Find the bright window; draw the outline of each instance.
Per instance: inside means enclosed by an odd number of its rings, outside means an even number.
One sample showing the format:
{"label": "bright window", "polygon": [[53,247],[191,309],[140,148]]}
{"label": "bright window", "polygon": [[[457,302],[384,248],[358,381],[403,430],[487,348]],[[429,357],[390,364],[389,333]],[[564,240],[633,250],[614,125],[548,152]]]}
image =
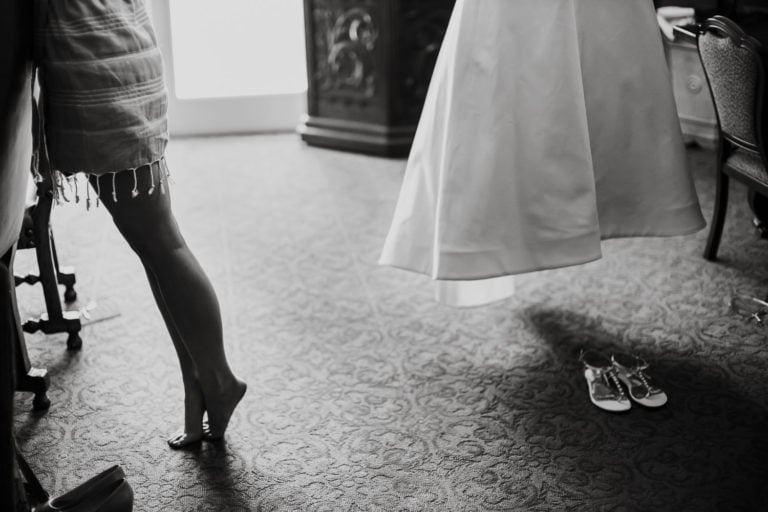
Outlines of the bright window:
{"label": "bright window", "polygon": [[220,0],[213,2],[206,0],[171,0],[171,27],[174,57],[176,94],[180,99],[205,97],[254,96],[302,92],[307,88],[302,0]]}

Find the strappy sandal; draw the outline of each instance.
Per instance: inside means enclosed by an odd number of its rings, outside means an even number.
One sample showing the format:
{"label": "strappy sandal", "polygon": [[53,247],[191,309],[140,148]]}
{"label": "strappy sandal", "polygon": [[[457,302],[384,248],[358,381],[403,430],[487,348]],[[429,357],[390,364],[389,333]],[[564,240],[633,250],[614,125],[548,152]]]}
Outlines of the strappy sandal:
{"label": "strappy sandal", "polygon": [[764,319],[768,316],[768,302],[754,297],[743,295],[736,295],[731,298],[730,305],[730,309],[735,312],[746,316],[757,323],[762,324],[764,323]]}
{"label": "strappy sandal", "polygon": [[650,366],[645,360],[637,356],[623,353],[613,354],[611,359],[615,368],[618,379],[627,387],[630,397],[636,402],[644,406],[653,408],[662,406],[667,403],[668,399],[666,393],[651,383],[651,378],[643,372]]}
{"label": "strappy sandal", "polygon": [[631,409],[631,403],[624,393],[618,378],[616,368],[609,357],[592,350],[582,351],[578,359],[584,366],[584,376],[587,382],[590,399],[593,404],[599,408],[612,412],[622,412]]}

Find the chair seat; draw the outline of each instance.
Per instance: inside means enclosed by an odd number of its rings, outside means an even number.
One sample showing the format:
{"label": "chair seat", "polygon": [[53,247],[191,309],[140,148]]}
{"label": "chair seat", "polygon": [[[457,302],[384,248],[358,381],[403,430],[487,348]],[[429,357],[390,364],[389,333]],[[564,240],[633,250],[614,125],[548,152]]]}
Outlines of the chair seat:
{"label": "chair seat", "polygon": [[739,173],[749,177],[768,187],[768,173],[762,159],[759,154],[743,149],[735,149],[729,158],[726,160],[725,165],[733,169]]}

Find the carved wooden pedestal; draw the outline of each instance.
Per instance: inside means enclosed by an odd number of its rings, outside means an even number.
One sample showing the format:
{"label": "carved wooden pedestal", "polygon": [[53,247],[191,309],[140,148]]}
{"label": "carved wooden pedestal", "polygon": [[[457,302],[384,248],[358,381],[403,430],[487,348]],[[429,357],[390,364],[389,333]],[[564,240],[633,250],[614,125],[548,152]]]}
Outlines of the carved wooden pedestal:
{"label": "carved wooden pedestal", "polygon": [[455,0],[304,0],[307,41],[308,81],[308,114],[299,128],[302,137],[308,144],[338,149],[395,157],[406,156],[410,148],[435,62]]}

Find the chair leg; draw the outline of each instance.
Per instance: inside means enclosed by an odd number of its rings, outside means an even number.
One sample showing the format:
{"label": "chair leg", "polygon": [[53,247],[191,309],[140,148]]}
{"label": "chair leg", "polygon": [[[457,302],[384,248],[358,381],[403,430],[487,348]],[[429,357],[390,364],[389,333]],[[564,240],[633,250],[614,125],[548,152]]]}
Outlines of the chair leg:
{"label": "chair leg", "polygon": [[12,348],[14,360],[14,387],[16,391],[30,392],[34,393],[33,406],[34,410],[46,410],[51,405],[47,395],[49,384],[48,370],[31,367],[25,340],[20,324],[15,294],[15,285],[12,281],[12,275],[11,270],[13,261],[13,253],[5,256],[2,268],[8,269],[3,278],[8,280],[10,291],[7,295],[6,311],[2,313],[8,315],[8,332],[9,336],[5,342],[12,344]]}
{"label": "chair leg", "polygon": [[12,259],[12,250],[0,259],[0,405],[0,510],[15,510],[16,504],[16,487],[14,483],[16,475],[14,469],[14,455],[12,439],[13,431],[13,390],[14,386],[13,371],[13,318],[12,311],[13,303],[12,298],[14,291],[11,282],[11,272],[8,264]]}
{"label": "chair leg", "polygon": [[54,268],[56,272],[56,279],[59,285],[65,286],[64,301],[68,304],[77,300],[77,294],[74,288],[76,281],[74,269],[73,267],[64,267],[60,266],[56,249],[55,241],[52,230],[50,233],[50,242]]}
{"label": "chair leg", "polygon": [[715,261],[720,243],[726,215],[729,189],[729,176],[723,172],[720,165],[717,172],[715,200],[713,214],[708,238],[704,254],[704,258],[710,261]]}
{"label": "chair leg", "polygon": [[58,273],[51,231],[47,223],[48,218],[46,217],[35,222],[45,225],[36,226],[37,237],[36,252],[41,284],[46,305],[47,316],[39,319],[26,321],[23,326],[25,332],[33,333],[40,330],[47,334],[62,332],[68,332],[67,347],[72,350],[79,350],[82,346],[82,340],[79,335],[81,328],[80,312],[76,311],[63,311],[58,286]]}
{"label": "chair leg", "polygon": [[30,363],[25,340],[22,330],[18,329],[13,339],[15,346],[16,383],[15,387],[16,391],[34,393],[33,404],[33,409],[38,411],[47,410],[50,406],[50,401],[46,394],[49,387],[50,381],[48,373],[46,369],[32,367]]}
{"label": "chair leg", "polygon": [[759,237],[763,239],[768,239],[768,197],[754,190],[750,189],[748,192],[748,202],[753,215],[753,224]]}
{"label": "chair leg", "polygon": [[80,336],[81,322],[79,311],[63,311],[58,285],[62,283],[65,287],[64,301],[71,302],[77,298],[73,287],[75,282],[74,275],[71,269],[59,267],[53,235],[50,226],[50,217],[53,204],[52,180],[48,176],[38,187],[38,203],[29,210],[29,227],[21,231],[23,236],[32,240],[27,246],[35,249],[40,277],[28,276],[17,279],[17,283],[26,282],[32,284],[39,282],[42,286],[47,312],[43,317],[26,321],[23,325],[24,332],[33,333],[39,330],[47,334],[68,332],[67,347],[72,350],[79,350],[82,346],[82,340]]}

